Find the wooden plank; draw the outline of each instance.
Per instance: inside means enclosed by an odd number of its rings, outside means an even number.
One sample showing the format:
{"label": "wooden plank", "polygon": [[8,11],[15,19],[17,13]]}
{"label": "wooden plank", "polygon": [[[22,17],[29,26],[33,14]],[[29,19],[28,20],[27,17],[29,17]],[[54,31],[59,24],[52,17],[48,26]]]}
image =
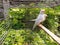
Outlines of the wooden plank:
{"label": "wooden plank", "polygon": [[48,34],[59,44],[60,44],[60,38],[50,31],[48,30],[50,29],[48,29],[41,24],[37,25],[40,27]]}

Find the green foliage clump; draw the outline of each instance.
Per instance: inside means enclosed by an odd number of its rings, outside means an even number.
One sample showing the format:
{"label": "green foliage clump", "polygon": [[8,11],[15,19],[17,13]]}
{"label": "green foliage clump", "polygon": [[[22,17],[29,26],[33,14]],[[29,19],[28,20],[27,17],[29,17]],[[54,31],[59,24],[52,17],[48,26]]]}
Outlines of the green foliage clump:
{"label": "green foliage clump", "polygon": [[4,42],[4,45],[58,45],[55,41],[42,30],[43,31],[35,32],[34,30],[34,32],[31,30],[27,29],[21,30],[23,29],[19,30],[15,30],[11,29]]}
{"label": "green foliage clump", "polygon": [[[39,13],[41,8],[11,8],[10,11],[10,17],[13,18],[11,22],[12,22],[12,27],[14,28],[18,28],[16,29],[26,27],[25,23],[22,21],[26,21],[24,22],[34,19],[36,19]],[[49,8],[42,8],[46,10],[46,12],[45,12],[48,16],[45,22],[43,23],[47,28],[52,29],[57,29],[58,25],[57,20],[58,20],[57,13],[56,12],[58,11],[54,11],[57,9]],[[53,25],[53,26],[52,27],[52,25]]]}
{"label": "green foliage clump", "polygon": [[12,27],[16,29],[25,27],[25,23],[22,22],[25,21],[32,20],[34,17],[35,19],[38,14],[40,9],[38,8],[12,8],[11,7],[10,11],[9,15],[10,13],[11,23]]}

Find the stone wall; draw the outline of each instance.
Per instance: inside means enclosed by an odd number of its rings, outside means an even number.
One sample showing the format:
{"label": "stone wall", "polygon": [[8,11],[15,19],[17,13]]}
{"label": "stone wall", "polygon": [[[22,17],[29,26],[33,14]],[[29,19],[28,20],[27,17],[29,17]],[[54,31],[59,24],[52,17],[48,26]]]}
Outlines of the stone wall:
{"label": "stone wall", "polygon": [[30,4],[32,2],[37,4],[38,3],[42,3],[47,5],[51,7],[53,7],[59,5],[60,5],[60,0],[10,0],[11,5],[15,5],[26,4]]}

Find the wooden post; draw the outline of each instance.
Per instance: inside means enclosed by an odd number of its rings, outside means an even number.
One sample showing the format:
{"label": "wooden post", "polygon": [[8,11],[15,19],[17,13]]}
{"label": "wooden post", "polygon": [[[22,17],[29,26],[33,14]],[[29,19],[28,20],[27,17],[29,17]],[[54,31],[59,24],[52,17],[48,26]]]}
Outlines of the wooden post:
{"label": "wooden post", "polygon": [[4,12],[4,18],[6,19],[8,17],[9,9],[9,0],[3,0],[3,4]]}
{"label": "wooden post", "polygon": [[48,30],[50,29],[48,29],[41,24],[37,25],[40,27],[48,34],[59,44],[60,44],[60,38],[58,37],[50,31]]}

